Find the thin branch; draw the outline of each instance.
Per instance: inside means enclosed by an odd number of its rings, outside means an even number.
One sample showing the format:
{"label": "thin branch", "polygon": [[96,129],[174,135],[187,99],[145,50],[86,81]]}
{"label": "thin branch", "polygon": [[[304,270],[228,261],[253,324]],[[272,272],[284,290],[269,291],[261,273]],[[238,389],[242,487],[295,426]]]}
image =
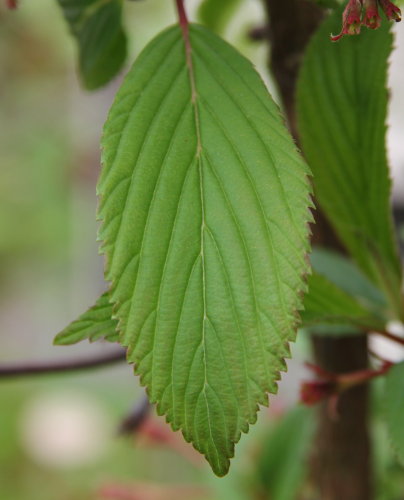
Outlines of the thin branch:
{"label": "thin branch", "polygon": [[139,430],[139,429],[149,416],[152,407],[148,400],[147,396],[145,396],[137,402],[132,409],[119,426],[118,433],[122,435],[127,434],[132,434]]}
{"label": "thin branch", "polygon": [[399,344],[404,345],[404,338],[400,337],[389,332],[384,330],[370,330],[369,333],[372,334],[376,334],[384,337]]}
{"label": "thin branch", "polygon": [[120,350],[105,354],[98,357],[50,362],[34,363],[30,362],[24,363],[20,363],[13,365],[0,365],[0,379],[4,378],[21,377],[31,375],[42,375],[52,373],[59,373],[90,369],[115,363],[125,361],[126,357],[126,353],[124,350]]}

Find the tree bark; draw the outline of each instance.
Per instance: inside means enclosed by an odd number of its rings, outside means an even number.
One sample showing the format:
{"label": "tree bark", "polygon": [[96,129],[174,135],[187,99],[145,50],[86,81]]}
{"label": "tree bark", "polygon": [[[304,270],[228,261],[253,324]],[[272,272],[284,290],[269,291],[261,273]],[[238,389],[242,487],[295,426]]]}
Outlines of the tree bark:
{"label": "tree bark", "polygon": [[[319,422],[312,457],[311,467],[312,479],[318,493],[318,498],[322,500],[367,500],[372,498],[371,469],[370,456],[370,442],[367,422],[368,412],[368,384],[363,384],[343,393],[338,400],[337,413],[337,418],[331,416],[326,402],[320,408]],[[313,337],[315,359],[319,366],[335,373],[344,373],[365,368],[367,364],[367,336],[359,335],[336,338]]]}
{"label": "tree bark", "polygon": [[297,135],[295,109],[295,87],[300,66],[307,43],[323,17],[323,11],[311,0],[263,0],[269,24],[267,32],[270,50],[270,68],[276,80],[292,133],[296,139]]}
{"label": "tree bark", "polygon": [[[347,391],[341,397],[338,404],[338,419],[331,418],[325,404],[319,410],[318,428],[315,435],[310,466],[310,479],[312,483],[315,500],[371,500],[373,496],[371,478],[371,465],[370,458],[371,446],[368,428],[368,390],[366,384]],[[298,133],[296,121],[295,90],[298,73],[306,45],[325,13],[311,0],[263,0],[268,17],[269,29],[266,30],[271,51],[269,65],[277,83],[292,134],[298,143]],[[313,350],[316,364],[331,372],[342,373],[366,368],[368,363],[366,336],[359,337],[355,336],[333,337],[318,336],[313,338]],[[316,224],[313,228],[313,243],[339,250],[343,249],[323,214],[318,209],[315,214]]]}

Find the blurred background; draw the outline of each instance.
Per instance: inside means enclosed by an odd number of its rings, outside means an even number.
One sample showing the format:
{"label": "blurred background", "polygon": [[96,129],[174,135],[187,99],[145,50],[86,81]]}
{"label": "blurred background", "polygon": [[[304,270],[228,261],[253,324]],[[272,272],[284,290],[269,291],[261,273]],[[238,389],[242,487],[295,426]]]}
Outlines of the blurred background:
{"label": "blurred background", "polygon": [[[107,112],[120,82],[120,77],[103,90],[91,93],[81,89],[76,72],[76,47],[55,0],[21,1],[18,11],[9,11],[0,3],[0,363],[73,359],[111,352],[111,345],[101,343],[62,347],[51,346],[54,335],[91,305],[105,288],[102,258],[98,255],[95,186],[99,170],[99,140]],[[0,500],[125,500],[194,499],[219,500],[256,499],[292,500],[301,496],[313,421],[312,410],[297,406],[299,383],[306,374],[302,362],[310,356],[307,340],[303,333],[293,348],[294,358],[269,409],[262,409],[257,424],[242,439],[228,477],[216,479],[203,459],[159,418],[152,414],[136,434],[123,436],[118,433],[119,426],[145,395],[129,367],[123,363],[86,372],[0,380]],[[391,66],[392,101],[389,122],[389,151],[394,179],[394,200],[398,212],[404,208],[404,100],[403,87],[404,26],[397,25],[396,49]],[[129,62],[133,60],[152,36],[175,20],[174,3],[163,0],[146,0],[138,2],[126,2],[124,20],[129,39]],[[276,99],[276,93],[266,69],[267,46],[251,41],[248,34],[251,29],[262,26],[263,15],[260,0],[244,0],[222,35],[254,61]],[[381,465],[379,499],[392,500],[388,488],[403,492],[402,472],[388,450],[383,429],[375,423],[376,459]],[[199,1],[188,0],[190,18],[196,20]]]}

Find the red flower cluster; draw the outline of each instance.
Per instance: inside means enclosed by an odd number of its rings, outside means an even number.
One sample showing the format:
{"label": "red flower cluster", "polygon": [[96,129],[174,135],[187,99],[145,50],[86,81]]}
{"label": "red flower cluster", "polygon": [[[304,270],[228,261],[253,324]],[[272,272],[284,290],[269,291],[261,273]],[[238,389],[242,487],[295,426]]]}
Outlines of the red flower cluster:
{"label": "red flower cluster", "polygon": [[393,20],[397,22],[401,21],[401,12],[399,8],[389,0],[349,0],[343,13],[343,20],[341,33],[335,36],[331,35],[331,41],[337,41],[345,35],[350,35],[359,34],[362,25],[372,29],[377,29],[381,23],[381,19],[379,13],[379,7],[383,10],[388,20]]}

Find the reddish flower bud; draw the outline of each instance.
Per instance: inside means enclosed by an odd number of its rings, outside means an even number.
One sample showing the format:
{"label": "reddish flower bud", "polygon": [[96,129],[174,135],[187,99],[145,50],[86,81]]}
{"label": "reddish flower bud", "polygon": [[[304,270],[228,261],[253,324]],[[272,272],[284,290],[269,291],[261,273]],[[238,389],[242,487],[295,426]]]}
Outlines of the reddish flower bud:
{"label": "reddish flower bud", "polygon": [[375,29],[379,28],[381,23],[381,19],[378,12],[378,7],[377,0],[364,0],[363,3],[365,10],[362,21],[362,24],[368,27],[368,28]]}
{"label": "reddish flower bud", "polygon": [[388,20],[393,20],[397,22],[401,22],[401,10],[389,0],[379,0],[379,3],[386,16]]}
{"label": "reddish flower bud", "polygon": [[349,0],[347,5],[343,13],[343,21],[341,33],[335,36],[331,35],[331,41],[337,41],[345,35],[352,35],[360,33],[362,5],[361,0]]}
{"label": "reddish flower bud", "polygon": [[401,21],[401,11],[396,5],[389,0],[349,0],[343,13],[343,22],[340,34],[331,37],[331,41],[337,41],[345,35],[352,35],[360,33],[360,26],[364,25],[372,29],[380,28],[381,20],[378,10],[379,6],[382,8],[388,20],[394,20],[397,22]]}
{"label": "reddish flower bud", "polygon": [[336,394],[337,388],[335,383],[330,381],[315,381],[313,382],[305,382],[301,385],[300,396],[300,401],[307,405],[312,405],[317,403],[320,401],[328,398],[334,394]]}

